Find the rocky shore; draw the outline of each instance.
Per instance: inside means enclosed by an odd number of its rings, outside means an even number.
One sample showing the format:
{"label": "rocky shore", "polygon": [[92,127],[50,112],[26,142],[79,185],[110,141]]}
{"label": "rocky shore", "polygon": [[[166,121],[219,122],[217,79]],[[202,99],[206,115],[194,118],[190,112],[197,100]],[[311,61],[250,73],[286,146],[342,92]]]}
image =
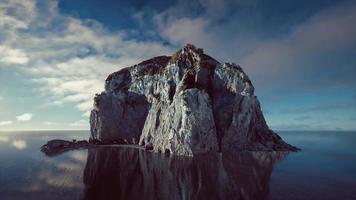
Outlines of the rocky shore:
{"label": "rocky shore", "polygon": [[123,147],[134,148],[149,151],[153,150],[153,148],[149,145],[143,146],[139,146],[141,145],[131,143],[131,144],[124,141],[115,141],[112,143],[103,143],[99,141],[95,140],[89,140],[89,142],[85,140],[76,141],[76,140],[69,141],[67,140],[55,139],[49,141],[40,148],[41,151],[48,156],[53,157],[51,156],[56,156],[68,151],[80,149],[97,148],[108,147],[112,148],[113,147]]}

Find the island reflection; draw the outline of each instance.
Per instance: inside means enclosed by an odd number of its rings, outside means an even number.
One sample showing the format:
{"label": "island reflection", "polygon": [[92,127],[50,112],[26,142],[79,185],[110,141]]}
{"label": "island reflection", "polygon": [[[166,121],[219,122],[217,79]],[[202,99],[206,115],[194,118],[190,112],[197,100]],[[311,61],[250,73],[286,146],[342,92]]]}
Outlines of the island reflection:
{"label": "island reflection", "polygon": [[269,183],[274,164],[286,156],[287,152],[245,152],[227,155],[216,154],[214,155],[194,157],[185,157],[169,156],[161,154],[151,153],[131,148],[89,148],[86,166],[84,172],[85,199],[186,199],[268,199],[269,191]]}

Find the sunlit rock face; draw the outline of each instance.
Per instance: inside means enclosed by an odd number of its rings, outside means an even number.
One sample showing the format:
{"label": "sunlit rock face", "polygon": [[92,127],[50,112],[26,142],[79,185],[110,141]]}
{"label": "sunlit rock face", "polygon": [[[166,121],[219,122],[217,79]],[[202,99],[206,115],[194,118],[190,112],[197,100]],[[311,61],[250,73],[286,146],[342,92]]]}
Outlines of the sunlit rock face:
{"label": "sunlit rock face", "polygon": [[150,59],[128,68],[123,69],[108,76],[105,83],[105,91],[95,97],[90,119],[91,131],[91,138],[107,143],[119,139],[130,141],[135,137],[143,145],[149,143],[153,145],[154,151],[189,156],[215,151],[230,152],[245,150],[256,150],[269,151],[273,150],[294,151],[298,149],[284,142],[278,135],[268,128],[260,108],[260,104],[254,93],[254,88],[251,81],[243,71],[241,67],[233,63],[220,63],[213,58],[205,54],[202,49],[197,48],[192,45],[187,45],[171,56],[161,56]]}
{"label": "sunlit rock face", "polygon": [[85,199],[170,199],[174,200],[187,199],[254,199],[268,199],[269,191],[269,183],[274,164],[285,156],[286,152],[241,152],[233,154],[221,154],[215,153],[208,155],[191,157],[173,156],[168,156],[161,154],[149,153],[135,149],[129,148],[93,148],[88,150],[88,156],[86,166],[84,171]]}

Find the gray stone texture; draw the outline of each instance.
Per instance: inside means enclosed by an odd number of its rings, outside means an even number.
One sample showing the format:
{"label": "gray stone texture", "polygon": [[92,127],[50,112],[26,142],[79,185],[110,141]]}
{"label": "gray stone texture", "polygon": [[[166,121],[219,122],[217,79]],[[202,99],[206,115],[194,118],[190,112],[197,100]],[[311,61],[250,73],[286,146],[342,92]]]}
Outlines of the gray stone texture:
{"label": "gray stone texture", "polygon": [[254,94],[254,88],[251,81],[239,66],[233,63],[220,63],[202,52],[204,51],[189,44],[171,56],[159,56],[130,67],[122,69],[108,76],[105,83],[105,90],[94,98],[94,108],[91,113],[90,119],[91,131],[91,138],[106,143],[119,139],[125,139],[131,142],[133,137],[139,140],[139,145],[151,144],[156,152],[190,156],[197,154],[202,154],[214,151],[230,152],[247,150],[252,151],[270,151],[274,150],[289,151],[295,151],[299,149],[284,142],[278,135],[268,128],[262,113],[258,99]]}

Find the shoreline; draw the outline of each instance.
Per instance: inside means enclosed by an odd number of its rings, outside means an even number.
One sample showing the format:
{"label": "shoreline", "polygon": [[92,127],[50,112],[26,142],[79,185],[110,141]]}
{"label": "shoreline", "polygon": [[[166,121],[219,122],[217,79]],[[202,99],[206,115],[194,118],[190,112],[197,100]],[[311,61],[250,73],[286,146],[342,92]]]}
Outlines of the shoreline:
{"label": "shoreline", "polygon": [[127,147],[139,149],[144,150],[146,150],[144,146],[137,145],[133,144],[89,144],[89,147]]}

